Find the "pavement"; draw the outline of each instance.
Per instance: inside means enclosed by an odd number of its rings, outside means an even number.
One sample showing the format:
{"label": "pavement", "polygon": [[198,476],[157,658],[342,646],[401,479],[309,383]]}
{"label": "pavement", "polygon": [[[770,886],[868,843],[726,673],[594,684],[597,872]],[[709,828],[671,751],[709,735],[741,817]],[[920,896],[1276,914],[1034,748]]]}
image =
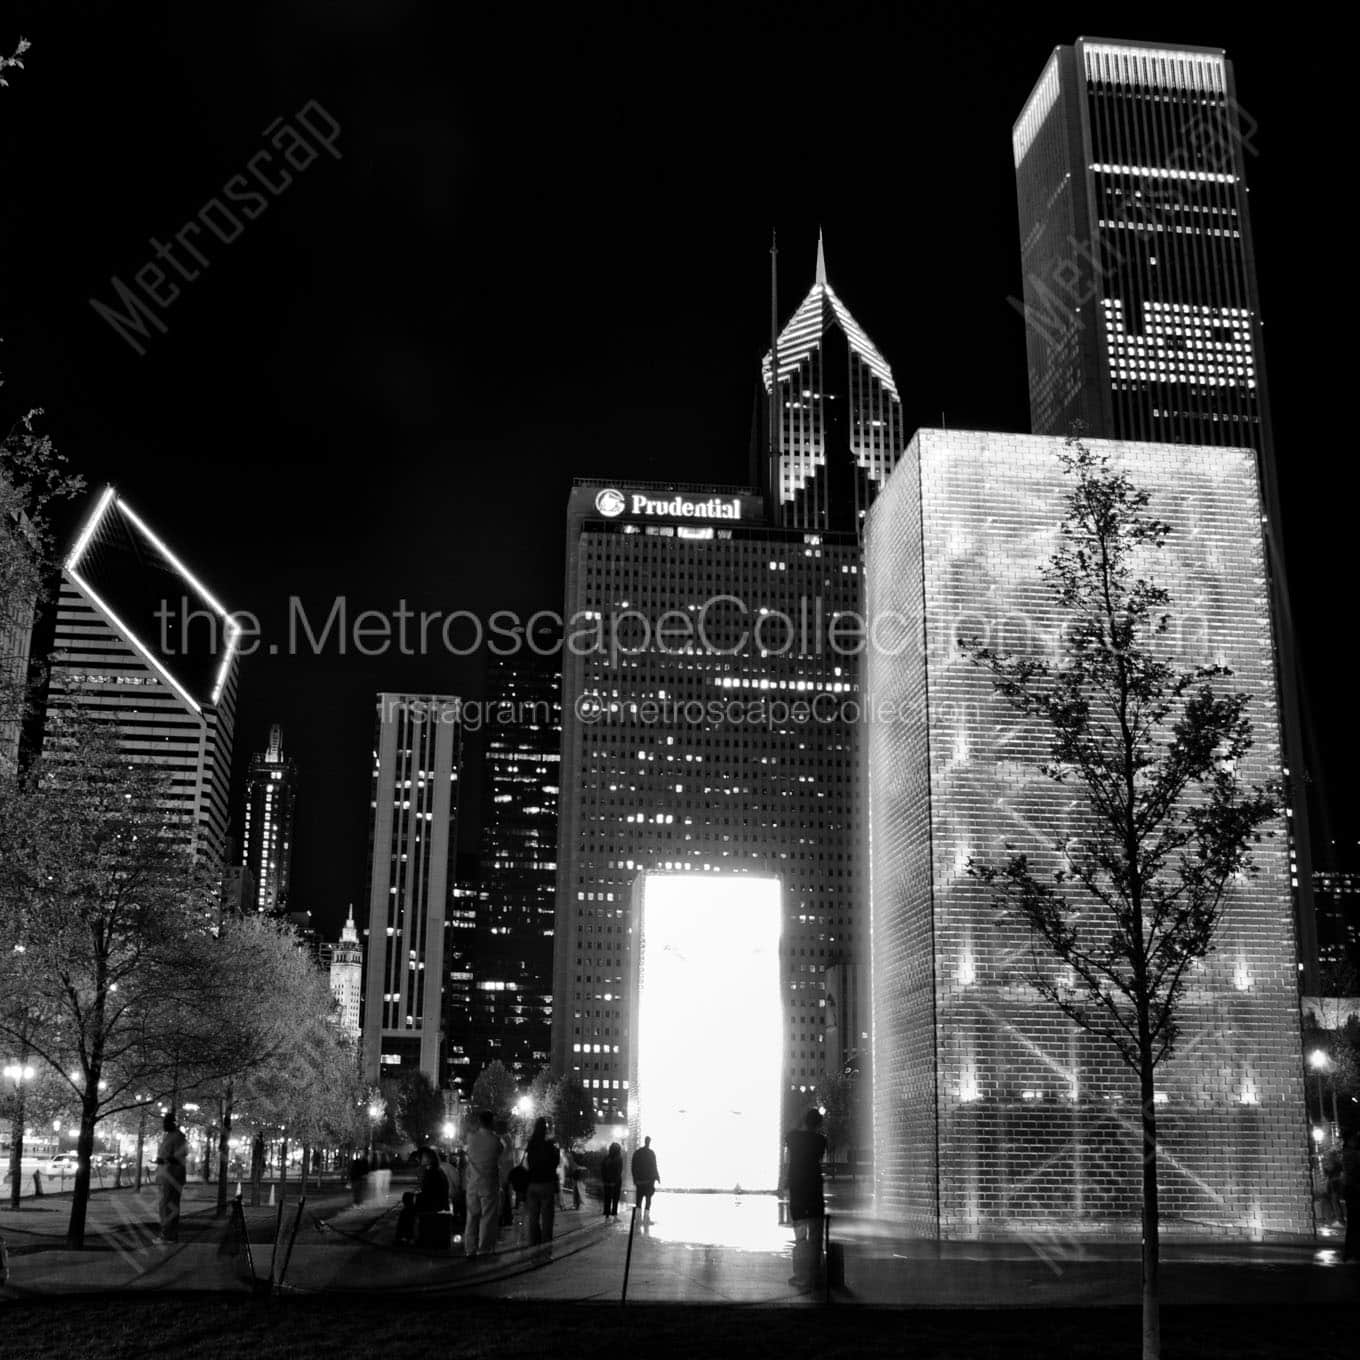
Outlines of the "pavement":
{"label": "pavement", "polygon": [[[281,1206],[244,1207],[249,1249],[229,1220],[215,1218],[216,1186],[186,1186],[180,1243],[157,1245],[155,1190],[107,1192],[91,1196],[87,1250],[72,1253],[63,1245],[70,1197],[51,1196],[0,1212],[0,1231],[9,1249],[9,1279],[0,1299],[45,1295],[154,1290],[250,1294],[275,1279],[278,1293],[445,1293],[516,1300],[611,1301],[622,1298],[626,1271],[628,1301],[816,1306],[824,1297],[804,1295],[791,1286],[791,1235],[772,1197],[658,1193],[651,1222],[637,1222],[629,1252],[630,1210],[616,1222],[604,1221],[598,1201],[587,1197],[581,1210],[558,1212],[554,1241],[543,1247],[527,1246],[521,1221],[503,1233],[496,1254],[469,1262],[460,1249],[433,1251],[391,1245],[402,1190],[412,1186],[400,1178],[383,1201],[354,1206],[347,1185],[312,1189],[299,1209],[295,1183]],[[838,1304],[939,1309],[1121,1307],[1137,1305],[1139,1289],[1138,1242],[1034,1237],[987,1243],[938,1243],[907,1240],[890,1225],[857,1213],[833,1216],[833,1233],[844,1249],[847,1287],[833,1292]],[[1246,1244],[1203,1241],[1163,1245],[1163,1298],[1168,1305],[1350,1305],[1360,1304],[1360,1265],[1341,1265],[1334,1245],[1307,1243]]]}

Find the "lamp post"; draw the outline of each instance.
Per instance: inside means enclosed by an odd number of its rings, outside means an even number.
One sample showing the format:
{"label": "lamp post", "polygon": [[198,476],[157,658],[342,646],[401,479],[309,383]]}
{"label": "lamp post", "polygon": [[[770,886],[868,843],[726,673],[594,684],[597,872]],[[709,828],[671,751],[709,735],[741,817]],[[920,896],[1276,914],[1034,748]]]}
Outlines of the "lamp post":
{"label": "lamp post", "polygon": [[368,1113],[370,1120],[370,1136],[369,1155],[371,1164],[376,1154],[376,1130],[384,1112],[384,1105],[379,1101],[375,1099],[368,1106]]}
{"label": "lamp post", "polygon": [[15,1089],[15,1109],[11,1131],[10,1176],[11,1180],[10,1207],[17,1210],[19,1206],[21,1183],[21,1167],[25,1103],[25,1083],[30,1082],[35,1074],[32,1066],[22,1062],[8,1064],[4,1069],[4,1077],[13,1082]]}
{"label": "lamp post", "polygon": [[[1330,1069],[1330,1062],[1326,1053],[1318,1048],[1309,1053],[1308,1058],[1309,1066],[1314,1070],[1318,1105],[1319,1109],[1318,1115],[1320,1123],[1326,1123],[1326,1110],[1323,1097],[1322,1074]],[[1334,1140],[1336,1134],[1335,1119],[1330,1132]],[[1335,1096],[1333,1102],[1335,1108]]]}

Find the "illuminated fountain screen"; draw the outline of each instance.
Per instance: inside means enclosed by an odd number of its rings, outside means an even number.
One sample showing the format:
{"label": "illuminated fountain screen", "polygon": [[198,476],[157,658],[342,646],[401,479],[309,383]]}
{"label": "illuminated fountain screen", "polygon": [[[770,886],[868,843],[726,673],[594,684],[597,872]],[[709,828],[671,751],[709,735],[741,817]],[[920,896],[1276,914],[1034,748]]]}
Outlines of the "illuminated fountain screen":
{"label": "illuminated fountain screen", "polygon": [[780,1164],[784,1018],[780,978],[781,892],[778,878],[744,875],[650,873],[641,878],[637,933],[639,953],[633,1036],[632,1128],[638,1144],[651,1135],[665,1189],[771,1191],[777,1188]]}

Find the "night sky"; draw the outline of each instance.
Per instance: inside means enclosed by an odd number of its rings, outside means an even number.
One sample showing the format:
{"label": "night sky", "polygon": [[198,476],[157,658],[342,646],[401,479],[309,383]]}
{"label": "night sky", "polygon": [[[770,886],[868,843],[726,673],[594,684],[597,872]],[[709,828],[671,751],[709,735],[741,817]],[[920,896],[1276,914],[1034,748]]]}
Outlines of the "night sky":
{"label": "night sky", "polygon": [[[1292,579],[1315,725],[1324,736],[1335,837],[1355,839],[1350,670],[1332,655],[1350,620],[1352,422],[1344,416],[1352,342],[1332,343],[1333,310],[1350,240],[1320,233],[1345,182],[1339,145],[1344,88],[1313,38],[1306,6],[1258,29],[1223,7],[1141,5],[1116,22],[1103,7],[837,4],[503,7],[477,18],[457,4],[280,0],[260,6],[23,3],[0,10],[0,50],[31,39],[27,65],[0,94],[2,418],[40,404],[61,447],[93,487],[112,480],[231,608],[253,611],[281,651],[243,663],[237,774],[277,720],[302,771],[292,903],[334,934],[349,900],[363,903],[373,694],[380,689],[480,693],[481,657],[285,656],[290,595],[317,621],[343,593],[351,609],[560,609],[565,497],[572,476],[745,482],[758,361],[768,342],[769,233],[779,231],[782,320],[812,284],[817,227],[824,228],[829,280],[894,368],[911,429],[926,425],[1028,430],[1024,340],[1010,128],[1052,47],[1085,34],[1225,47],[1235,64],[1239,101],[1258,125],[1249,172]],[[314,101],[340,124],[337,159],[322,153],[230,244],[201,242],[210,265],[185,282],[140,356],[89,306],[134,274],[268,142],[264,129]]]}

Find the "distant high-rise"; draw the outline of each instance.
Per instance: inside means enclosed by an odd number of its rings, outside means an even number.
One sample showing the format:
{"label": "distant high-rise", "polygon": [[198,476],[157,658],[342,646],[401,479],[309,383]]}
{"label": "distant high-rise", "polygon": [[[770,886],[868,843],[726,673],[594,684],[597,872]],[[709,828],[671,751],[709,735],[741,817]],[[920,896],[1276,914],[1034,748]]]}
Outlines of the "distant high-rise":
{"label": "distant high-rise", "polygon": [[244,863],[253,876],[255,892],[254,908],[262,912],[285,914],[288,908],[297,777],[296,763],[283,755],[282,728],[276,724],[271,725],[267,750],[252,755],[247,779],[244,818]]}
{"label": "distant high-rise", "polygon": [[490,662],[482,727],[485,735],[483,818],[475,900],[476,925],[471,954],[471,1021],[465,1047],[473,1075],[497,1058],[520,1080],[526,1083],[550,1061],[558,805],[561,752],[561,682],[557,659],[528,652]]}
{"label": "distant high-rise", "polygon": [[1248,448],[1256,451],[1263,503],[1292,821],[1292,876],[1305,978],[1311,989],[1318,955],[1312,896],[1308,793],[1295,647],[1285,571],[1278,483],[1266,385],[1263,333],[1245,174],[1255,123],[1236,101],[1232,66],[1221,49],[1085,38],[1054,50],[1013,129],[1022,262],[1032,431],[1066,436],[1078,421],[1093,438]]}
{"label": "distant high-rise", "polygon": [[453,876],[461,736],[460,700],[451,696],[382,693],[378,698],[372,777],[369,902],[362,1027],[363,1068],[367,1081],[419,1068],[437,1085],[442,1085],[441,1027],[446,913]]}
{"label": "distant high-rise", "polygon": [[166,809],[183,828],[185,848],[216,869],[222,867],[226,846],[240,629],[222,605],[112,487],[106,487],[79,532],[61,573],[49,688],[49,712],[72,706],[89,718],[113,726],[128,760],[155,766],[167,776]]}
{"label": "distant high-rise", "polygon": [[328,972],[331,989],[339,1008],[338,1022],[343,1032],[357,1042],[361,1032],[363,947],[359,939],[351,903],[340,941],[323,943],[319,951],[320,961]]}
{"label": "distant high-rise", "polygon": [[[872,496],[896,464],[906,442],[901,399],[890,367],[829,285],[820,235],[814,284],[777,337],[778,391],[771,402],[771,354],[766,352],[761,368],[767,403],[762,461],[762,486],[770,500],[773,522],[787,528],[860,533]],[[776,441],[768,438],[772,413],[779,426]]]}

